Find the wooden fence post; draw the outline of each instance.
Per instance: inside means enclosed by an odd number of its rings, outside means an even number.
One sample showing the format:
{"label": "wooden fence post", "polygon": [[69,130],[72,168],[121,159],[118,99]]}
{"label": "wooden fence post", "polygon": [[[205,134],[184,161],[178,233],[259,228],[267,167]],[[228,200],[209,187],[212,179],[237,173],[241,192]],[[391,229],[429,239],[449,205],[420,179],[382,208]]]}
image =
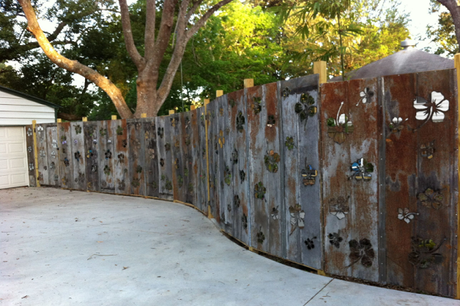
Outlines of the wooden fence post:
{"label": "wooden fence post", "polygon": [[204,109],[205,119],[205,123],[206,147],[205,145],[206,151],[206,158],[207,178],[207,196],[208,202],[207,200],[208,206],[208,217],[209,219],[213,218],[211,211],[210,200],[210,181],[209,160],[209,154],[208,133],[208,121],[207,106],[210,102],[209,98],[204,100],[204,104],[205,110]]}
{"label": "wooden fence post", "polygon": [[38,164],[38,149],[36,131],[36,120],[33,120],[32,123],[33,136],[34,154],[34,159],[36,178],[36,187],[40,187],[39,177]]}
{"label": "wooden fence post", "polygon": [[191,112],[192,111],[196,109],[196,106],[195,105],[191,105],[190,108]]}
{"label": "wooden fence post", "polygon": [[223,95],[223,90],[217,90],[216,93],[216,97],[219,97]]}
{"label": "wooden fence post", "polygon": [[171,115],[175,113],[175,111],[173,110],[169,110],[169,115]]}
{"label": "wooden fence post", "polygon": [[[460,53],[457,53],[454,58],[455,68],[456,68],[457,84],[457,107],[460,111],[460,105],[458,104],[460,101]],[[460,193],[458,193],[457,206],[457,248],[460,244]],[[457,252],[457,283],[456,298],[460,300],[460,252]],[[458,161],[460,161],[460,139],[458,139],[457,148]],[[458,179],[457,193],[460,189],[460,176]],[[457,118],[458,127],[456,128],[460,128],[460,121],[458,117]],[[457,117],[460,112],[457,111]],[[460,163],[458,166],[460,167]]]}
{"label": "wooden fence post", "polygon": [[254,80],[252,79],[244,79],[244,88],[249,88],[254,86]]}
{"label": "wooden fence post", "polygon": [[147,118],[147,114],[145,113],[141,113],[141,118]]}
{"label": "wooden fence post", "polygon": [[61,118],[57,118],[57,123],[61,123],[62,121],[62,119]]}
{"label": "wooden fence post", "polygon": [[111,120],[117,120],[117,115],[112,115],[111,118]]}
{"label": "wooden fence post", "polygon": [[87,122],[87,117],[82,117],[82,121],[85,122]]}
{"label": "wooden fence post", "polygon": [[326,62],[324,61],[316,61],[318,62],[314,62],[313,70],[314,74],[319,74],[319,84],[327,83],[327,69]]}

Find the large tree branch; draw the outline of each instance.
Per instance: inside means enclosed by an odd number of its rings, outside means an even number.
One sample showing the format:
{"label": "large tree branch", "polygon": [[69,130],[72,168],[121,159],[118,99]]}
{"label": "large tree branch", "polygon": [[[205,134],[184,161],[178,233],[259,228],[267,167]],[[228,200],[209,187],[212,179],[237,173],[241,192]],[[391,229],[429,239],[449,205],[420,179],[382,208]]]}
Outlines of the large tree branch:
{"label": "large tree branch", "polygon": [[222,0],[215,5],[206,12],[187,32],[186,37],[187,37],[187,41],[201,28],[214,12],[221,8],[223,6],[229,3],[234,0]]}
{"label": "large tree branch", "polygon": [[449,11],[452,17],[455,26],[456,38],[460,49],[460,10],[456,0],[437,0],[440,4],[444,5]]}
{"label": "large tree branch", "polygon": [[204,1],[202,0],[192,1],[192,6],[190,10],[189,11],[186,16],[186,20],[187,22],[189,21],[191,17],[195,12],[201,4]]}
{"label": "large tree branch", "polygon": [[121,13],[122,21],[122,25],[124,38],[127,50],[131,58],[139,71],[143,68],[145,62],[143,57],[139,53],[134,43],[133,35],[132,34],[131,25],[128,7],[126,0],[119,0],[120,9]]}
{"label": "large tree branch", "polygon": [[159,30],[155,44],[155,48],[153,56],[153,68],[157,70],[160,65],[161,61],[168,46],[172,31],[174,23],[174,19],[175,7],[178,0],[165,0],[164,5],[163,3],[163,8],[160,26]]}
{"label": "large tree branch", "polygon": [[144,58],[148,59],[152,58],[155,48],[155,33],[156,23],[155,25],[156,19],[156,7],[155,0],[147,0],[146,7],[146,19],[145,34],[144,43],[145,47],[145,51]]}
{"label": "large tree branch", "polygon": [[122,118],[132,118],[132,113],[129,109],[119,89],[109,80],[90,68],[82,64],[77,61],[71,60],[59,54],[50,43],[40,27],[37,20],[34,10],[31,5],[30,0],[18,0],[18,1],[22,7],[28,22],[28,29],[36,38],[40,46],[48,57],[52,61],[60,67],[72,72],[77,73],[89,80],[93,82],[107,93],[113,102],[117,110]]}

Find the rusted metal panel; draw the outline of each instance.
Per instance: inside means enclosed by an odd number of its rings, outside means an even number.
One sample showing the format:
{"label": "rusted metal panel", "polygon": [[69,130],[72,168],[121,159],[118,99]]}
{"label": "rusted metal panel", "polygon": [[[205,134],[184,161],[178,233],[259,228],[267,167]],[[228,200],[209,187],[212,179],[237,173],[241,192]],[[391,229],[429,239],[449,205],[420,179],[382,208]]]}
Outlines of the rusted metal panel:
{"label": "rusted metal panel", "polygon": [[220,184],[219,161],[218,140],[219,134],[218,129],[218,125],[217,108],[215,100],[209,103],[206,107],[206,119],[208,123],[208,152],[209,174],[208,172],[209,186],[210,200],[209,204],[211,208],[211,214],[220,225],[221,212],[220,211],[220,200],[218,192],[218,184]]}
{"label": "rusted metal panel", "polygon": [[279,136],[279,129],[280,117],[278,107],[278,93],[277,82],[247,89],[247,103],[249,150],[248,156],[250,168],[250,195],[253,199],[250,213],[251,225],[251,243],[255,248],[281,257],[283,252],[283,246],[282,225],[279,218],[273,217],[279,208],[282,198],[280,189],[281,181],[280,168],[284,166],[281,162]]}
{"label": "rusted metal panel", "polygon": [[281,148],[284,165],[284,173],[282,173],[284,188],[284,204],[275,210],[279,211],[281,222],[285,225],[283,234],[286,240],[286,258],[317,269],[322,269],[322,235],[320,189],[320,169],[319,150],[320,106],[318,94],[318,74],[281,83],[280,105],[282,109],[282,127]]}
{"label": "rusted metal panel", "polygon": [[158,163],[157,140],[157,131],[155,118],[149,118],[144,121],[143,125],[145,144],[145,151],[144,155],[145,159],[145,169],[144,176],[145,174],[146,195],[153,197],[159,197],[159,176]]}
{"label": "rusted metal panel", "polygon": [[38,153],[38,165],[39,181],[40,185],[49,185],[48,164],[48,150],[46,134],[46,124],[36,126],[37,147]]}
{"label": "rusted metal panel", "polygon": [[329,273],[373,281],[379,281],[378,234],[378,183],[379,171],[378,167],[379,155],[378,150],[381,130],[378,124],[377,80],[354,80],[349,82],[326,84],[321,87],[322,105],[321,119],[322,133],[323,187],[325,250],[325,270]]}
{"label": "rusted metal panel", "polygon": [[171,130],[170,118],[166,116],[156,118],[157,134],[157,149],[159,156],[159,173],[160,177],[159,186],[159,194],[160,198],[169,200],[173,200],[172,172],[171,137],[170,138]]}
{"label": "rusted metal panel", "polygon": [[128,173],[130,180],[130,194],[139,195],[144,195],[145,191],[145,181],[144,177],[145,167],[144,153],[145,143],[144,139],[143,126],[143,120],[139,119],[132,119],[127,121],[128,140],[129,148],[128,169]]}
{"label": "rusted metal panel", "polygon": [[27,166],[28,168],[29,182],[29,186],[32,187],[36,187],[36,168],[34,168],[39,166],[35,164],[34,145],[33,126],[31,125],[27,125],[26,127],[25,125],[26,136],[27,156],[28,162]]}
{"label": "rusted metal panel", "polygon": [[98,121],[99,143],[99,167],[100,190],[101,192],[114,193],[115,191],[114,163],[114,152],[115,138],[114,134],[117,131],[112,128],[112,121]]}
{"label": "rusted metal panel", "polygon": [[456,275],[457,241],[456,237],[457,229],[457,166],[456,149],[458,137],[456,129],[458,119],[455,72],[450,70],[414,74],[383,77],[385,98],[386,174],[386,242],[388,262],[387,271],[387,282],[429,292],[455,297],[456,293]]}
{"label": "rusted metal panel", "polygon": [[230,199],[230,203],[232,208],[232,227],[229,233],[237,239],[249,245],[250,243],[249,239],[248,212],[251,196],[249,193],[249,167],[247,155],[247,131],[248,131],[246,110],[247,109],[244,90],[227,94],[227,109],[229,121],[228,123],[229,133],[227,142],[230,150],[230,159],[229,161],[232,178],[233,192]]}
{"label": "rusted metal panel", "polygon": [[202,107],[197,110],[197,122],[199,135],[198,152],[198,180],[197,178],[198,200],[197,206],[203,213],[207,214],[208,208],[208,197],[207,182],[208,178],[207,173],[207,157],[206,144],[205,111],[205,107]]}
{"label": "rusted metal panel", "polygon": [[49,180],[48,185],[57,187],[60,186],[59,166],[59,154],[58,137],[57,128],[56,124],[46,124],[46,140],[48,152],[48,172]]}
{"label": "rusted metal panel", "polygon": [[70,122],[57,123],[57,128],[59,131],[59,138],[58,142],[59,152],[59,166],[61,187],[66,188],[73,188],[73,164],[72,155]]}
{"label": "rusted metal panel", "polygon": [[99,182],[99,162],[98,158],[99,152],[98,147],[99,149],[98,141],[99,143],[98,131],[98,127],[97,122],[83,122],[84,136],[85,149],[86,167],[86,190],[93,191],[100,191]]}
{"label": "rusted metal panel", "polygon": [[72,170],[73,176],[73,183],[72,188],[79,190],[86,190],[86,156],[84,143],[83,122],[72,122],[70,127],[71,131],[71,138],[70,143],[72,155],[71,155],[73,171]]}
{"label": "rusted metal panel", "polygon": [[[197,109],[189,111],[190,117],[190,136],[191,134],[190,142],[191,140],[190,149],[191,159],[192,163],[190,167],[190,174],[191,172],[189,191],[191,198],[192,196],[193,205],[200,210],[202,210],[201,205],[201,197],[200,186],[201,182],[200,177],[201,172],[200,169],[200,121],[199,114]],[[193,190],[190,190],[191,186]]]}

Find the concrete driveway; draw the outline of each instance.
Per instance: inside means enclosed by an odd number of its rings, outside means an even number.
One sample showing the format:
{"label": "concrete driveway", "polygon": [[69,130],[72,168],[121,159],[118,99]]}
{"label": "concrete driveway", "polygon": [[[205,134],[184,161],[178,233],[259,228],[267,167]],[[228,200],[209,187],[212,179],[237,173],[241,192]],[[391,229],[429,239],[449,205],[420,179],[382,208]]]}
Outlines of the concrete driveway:
{"label": "concrete driveway", "polygon": [[195,210],[180,204],[139,198],[45,188],[19,188],[0,191],[0,305],[237,305],[392,305],[460,305],[460,301],[449,299],[396,291],[337,280],[288,267],[241,248],[221,234],[211,221]]}

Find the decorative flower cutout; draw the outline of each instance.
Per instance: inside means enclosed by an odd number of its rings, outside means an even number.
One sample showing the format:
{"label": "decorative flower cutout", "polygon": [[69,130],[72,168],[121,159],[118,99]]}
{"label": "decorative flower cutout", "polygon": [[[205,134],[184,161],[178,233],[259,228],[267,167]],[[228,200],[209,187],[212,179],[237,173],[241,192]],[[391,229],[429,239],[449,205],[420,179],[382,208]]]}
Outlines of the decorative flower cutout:
{"label": "decorative flower cutout", "polygon": [[244,229],[246,230],[248,226],[248,223],[246,214],[243,213],[242,217],[241,218],[242,224]]}
{"label": "decorative flower cutout", "polygon": [[290,95],[290,90],[287,86],[286,88],[284,88],[282,92],[282,96],[286,98],[287,97]]}
{"label": "decorative flower cutout", "polygon": [[311,165],[307,165],[307,168],[302,170],[301,175],[302,175],[303,183],[306,186],[310,186],[315,184],[317,175],[317,170],[314,169]]}
{"label": "decorative flower cutout", "polygon": [[234,199],[233,203],[234,201],[234,206],[237,208],[239,208],[240,204],[240,199],[238,195],[234,195]]}
{"label": "decorative flower cutout", "polygon": [[75,132],[77,135],[81,133],[82,132],[82,128],[81,125],[75,125],[74,128]]}
{"label": "decorative flower cutout", "polygon": [[80,160],[81,156],[81,155],[79,151],[78,151],[74,153],[74,157],[78,162]]}
{"label": "decorative flower cutout", "polygon": [[405,221],[407,224],[411,223],[409,222],[415,218],[415,215],[419,215],[419,213],[416,213],[410,212],[408,208],[403,208],[405,209],[399,208],[398,209],[398,219],[401,220]]}
{"label": "decorative flower cutout", "polygon": [[289,149],[287,150],[292,150],[295,146],[293,137],[288,137],[290,136],[286,137],[285,146]]}
{"label": "decorative flower cutout", "polygon": [[308,250],[311,250],[315,248],[314,241],[317,237],[316,236],[312,238],[307,238],[304,242],[306,245]]}
{"label": "decorative flower cutout", "polygon": [[272,210],[271,216],[273,220],[279,220],[280,218],[279,211],[278,207],[279,209],[279,206],[275,207],[273,207]]}
{"label": "decorative flower cutout", "polygon": [[42,157],[46,157],[46,154],[44,150],[40,150],[39,156]]}
{"label": "decorative flower cutout", "polygon": [[35,168],[33,163],[29,163],[29,170],[31,171],[35,169]]}
{"label": "decorative flower cutout", "polygon": [[112,157],[112,152],[109,150],[108,149],[105,153],[105,159],[111,159]]}
{"label": "decorative flower cutout", "polygon": [[344,103],[345,102],[341,102],[336,118],[328,118],[327,121],[328,131],[328,136],[332,139],[337,143],[340,144],[344,142],[349,134],[353,133],[354,129],[353,124],[345,114],[340,114],[340,111]]}
{"label": "decorative flower cutout", "polygon": [[315,101],[313,97],[308,93],[303,93],[300,98],[300,101],[295,104],[295,111],[299,116],[302,123],[304,120],[306,125],[308,118],[314,116],[317,112],[317,108],[318,107],[314,106]]}
{"label": "decorative flower cutout", "polygon": [[66,167],[69,166],[70,163],[68,158],[66,156],[63,161],[63,162]]}
{"label": "decorative flower cutout", "polygon": [[340,233],[329,233],[328,236],[329,241],[331,245],[336,246],[334,247],[339,248],[340,246],[340,244],[343,240],[342,236],[341,238],[339,234]]}
{"label": "decorative flower cutout", "polygon": [[161,157],[160,162],[161,167],[163,167],[165,163],[163,157],[162,159]]}
{"label": "decorative flower cutout", "polygon": [[444,256],[440,253],[436,253],[442,245],[445,240],[441,242],[438,246],[434,243],[432,239],[424,239],[420,237],[412,237],[411,247],[412,251],[409,255],[409,262],[416,267],[421,269],[425,269],[429,268],[434,264],[440,264],[444,261]]}
{"label": "decorative flower cutout", "polygon": [[231,160],[232,164],[237,164],[238,162],[238,152],[235,148],[234,151],[233,150]]}
{"label": "decorative flower cutout", "polygon": [[408,119],[409,118],[404,119],[400,117],[393,117],[389,125],[389,129],[390,133],[387,135],[387,139],[391,134],[396,133],[398,133],[399,136],[400,132],[404,129],[404,121],[405,123]]}
{"label": "decorative flower cutout", "polygon": [[33,132],[31,128],[29,127],[27,130],[27,136],[29,137],[33,135]]}
{"label": "decorative flower cutout", "polygon": [[261,244],[264,242],[265,238],[265,237],[262,231],[261,231],[257,233],[257,242]]}
{"label": "decorative flower cutout", "polygon": [[103,170],[104,174],[108,176],[110,175],[110,169],[108,165],[105,165],[104,169]]}
{"label": "decorative flower cutout", "polygon": [[375,253],[372,247],[370,240],[365,238],[359,241],[352,239],[354,240],[349,241],[350,252],[349,257],[352,262],[348,267],[349,267],[360,261],[364,267],[371,267],[373,263],[373,259],[375,258]]}
{"label": "decorative flower cutout", "polygon": [[349,207],[347,204],[349,197],[346,198],[342,196],[340,196],[336,198],[331,198],[329,201],[329,212],[340,220],[344,219],[349,212]]}
{"label": "decorative flower cutout", "polygon": [[239,111],[236,119],[236,123],[237,131],[241,133],[242,131],[243,133],[245,122],[245,118],[242,113],[242,111]]}
{"label": "decorative flower cutout", "polygon": [[267,125],[268,127],[272,127],[274,126],[276,122],[275,117],[274,115],[269,115],[267,121]]}
{"label": "decorative flower cutout", "polygon": [[415,109],[417,110],[416,116],[416,120],[425,121],[423,124],[418,127],[419,128],[425,124],[431,119],[435,123],[443,122],[445,118],[444,112],[449,111],[449,101],[445,99],[441,92],[432,91],[431,96],[431,101],[429,102],[424,99],[425,98],[420,97],[416,97],[413,104]]}
{"label": "decorative flower cutout", "polygon": [[427,158],[427,159],[431,159],[434,157],[435,149],[434,147],[435,141],[433,141],[427,145],[422,144],[420,147],[420,152],[421,156]]}
{"label": "decorative flower cutout", "polygon": [[364,180],[364,181],[368,181],[372,179],[372,174],[374,167],[371,163],[369,163],[362,158],[359,158],[356,163],[352,163],[351,168],[352,174],[349,178],[349,179],[354,178],[359,181]]}
{"label": "decorative flower cutout", "polygon": [[251,106],[251,107],[253,110],[255,115],[256,115],[261,112],[262,108],[261,101],[263,100],[259,97],[253,97],[253,102]]}
{"label": "decorative flower cutout", "polygon": [[30,145],[27,150],[30,154],[32,152],[32,148]]}
{"label": "decorative flower cutout", "polygon": [[278,171],[278,165],[277,165],[280,161],[280,155],[272,150],[266,153],[268,154],[264,156],[264,162],[268,171],[273,173],[277,173]]}
{"label": "decorative flower cutout", "polygon": [[264,199],[264,196],[266,192],[266,188],[264,186],[262,182],[258,182],[255,186],[254,190],[255,194],[255,197],[259,199]]}
{"label": "decorative flower cutout", "polygon": [[302,209],[300,204],[295,204],[295,206],[290,206],[289,209],[290,214],[291,234],[294,232],[297,227],[300,228],[304,228],[305,225],[304,220],[305,216],[305,212]]}
{"label": "decorative flower cutout", "polygon": [[443,205],[443,196],[440,191],[435,191],[431,188],[427,188],[424,193],[419,193],[417,196],[418,200],[420,201],[422,205],[428,208],[433,208],[437,210],[439,210]]}
{"label": "decorative flower cutout", "polygon": [[240,173],[240,179],[242,183],[245,179],[246,174],[245,173],[243,170],[240,170],[239,175]]}
{"label": "decorative flower cutout", "polygon": [[374,92],[367,87],[361,92],[360,93],[360,98],[361,98],[356,105],[357,107],[361,101],[364,104],[369,103],[373,96],[374,96]]}
{"label": "decorative flower cutout", "polygon": [[225,166],[224,175],[224,180],[227,185],[230,186],[232,181],[232,175],[229,168],[227,167],[229,166]]}

